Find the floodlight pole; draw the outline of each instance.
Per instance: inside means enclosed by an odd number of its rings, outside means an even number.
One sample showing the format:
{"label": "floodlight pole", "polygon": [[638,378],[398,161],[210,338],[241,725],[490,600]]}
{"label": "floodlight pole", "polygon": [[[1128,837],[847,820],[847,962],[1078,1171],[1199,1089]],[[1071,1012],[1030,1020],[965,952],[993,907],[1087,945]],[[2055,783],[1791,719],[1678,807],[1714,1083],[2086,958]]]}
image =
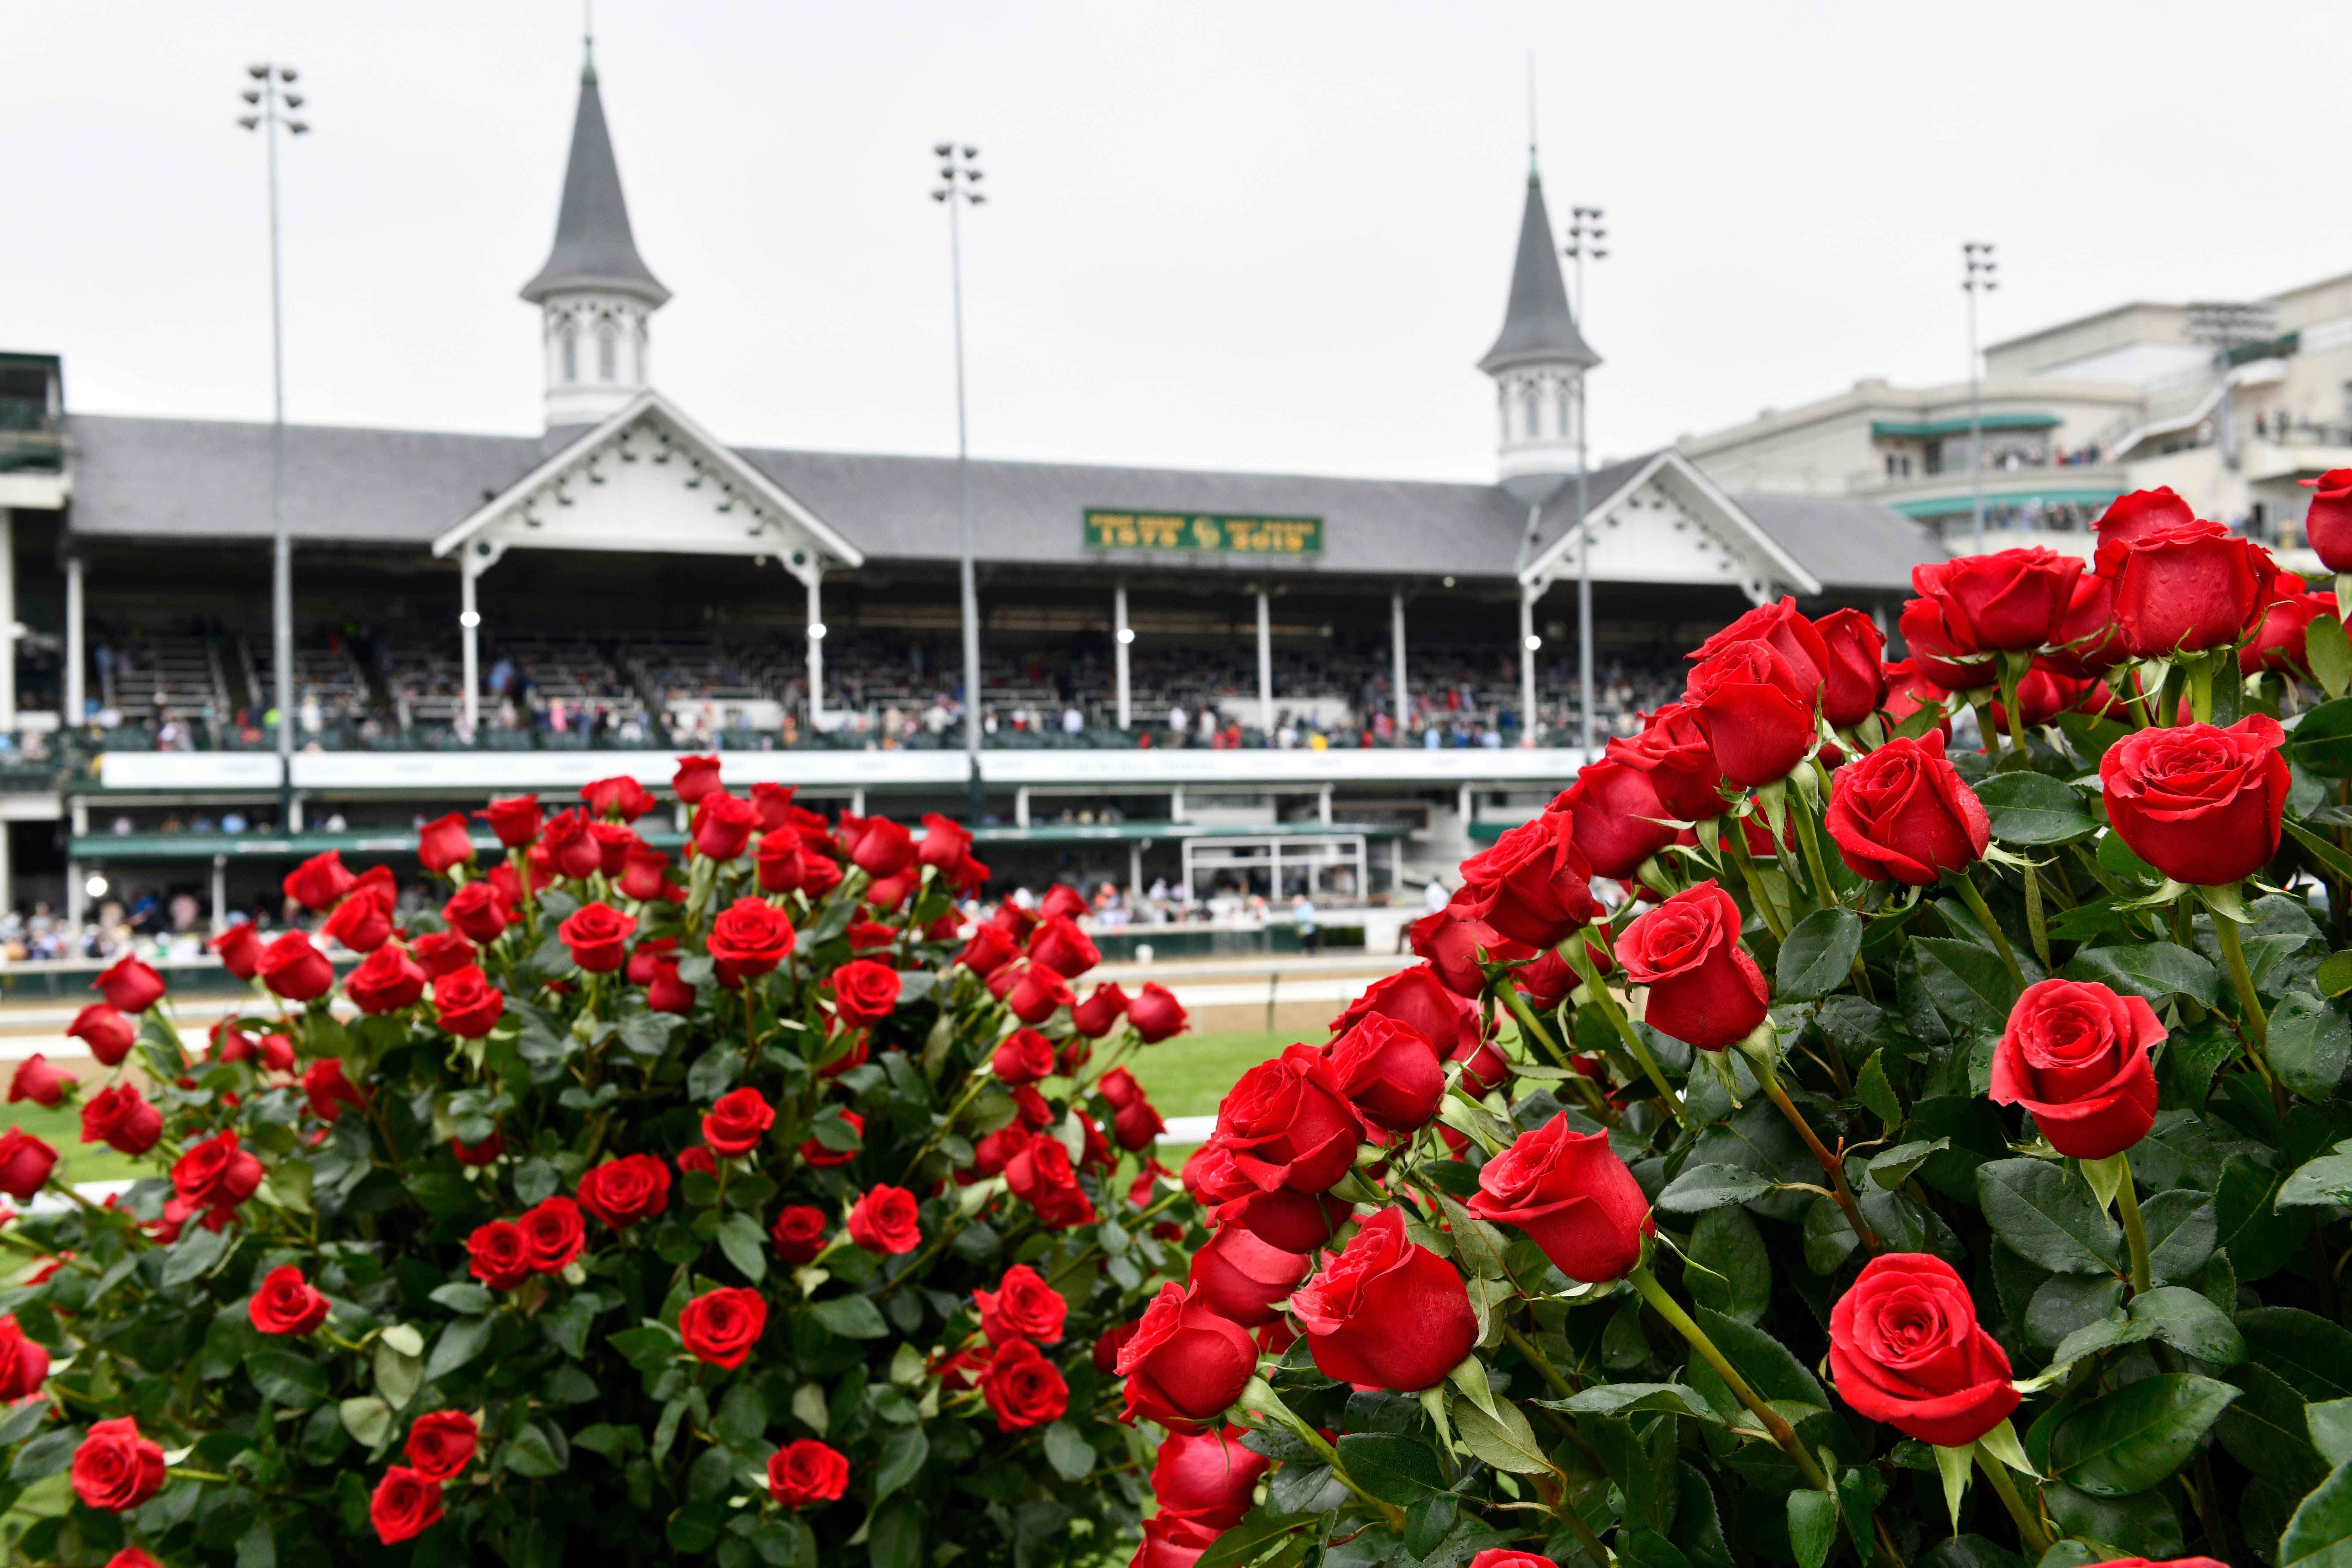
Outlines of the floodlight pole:
{"label": "floodlight pole", "polygon": [[[1574,390],[1577,437],[1576,498],[1578,527],[1580,747],[1587,763],[1592,759],[1595,741],[1594,637],[1590,550],[1592,541],[1589,515],[1589,463],[1587,436],[1587,394],[1589,371],[1580,366],[1575,373]],[[1584,265],[1587,251],[1597,261],[1609,254],[1601,245],[1608,231],[1600,225],[1604,212],[1599,207],[1573,206],[1568,254],[1572,260],[1575,283],[1574,312],[1580,327],[1589,329]]]}
{"label": "floodlight pole", "polygon": [[1985,512],[1981,441],[1980,372],[1978,342],[1978,295],[1997,288],[1995,246],[1990,242],[1964,242],[1965,276],[1962,287],[1967,295],[1968,314],[1970,427],[1969,457],[1972,486],[1972,549],[1981,555],[1985,548]]}
{"label": "floodlight pole", "polygon": [[976,164],[977,148],[954,142],[935,143],[934,152],[941,159],[941,186],[931,193],[933,199],[946,204],[950,216],[958,433],[961,603],[964,670],[966,749],[974,795],[982,790],[979,758],[982,742],[982,677],[974,551],[970,500],[965,358],[961,274],[961,209],[986,199],[970,187],[983,176]]}
{"label": "floodlight pole", "polygon": [[290,538],[284,508],[285,428],[278,132],[281,128],[297,136],[309,132],[309,122],[289,117],[303,102],[300,95],[280,90],[298,78],[294,68],[267,62],[248,68],[248,75],[260,85],[245,89],[244,97],[255,111],[240,118],[241,127],[261,132],[267,149],[273,389],[270,487],[274,687],[278,714],[277,748],[282,760],[291,756],[294,717]]}

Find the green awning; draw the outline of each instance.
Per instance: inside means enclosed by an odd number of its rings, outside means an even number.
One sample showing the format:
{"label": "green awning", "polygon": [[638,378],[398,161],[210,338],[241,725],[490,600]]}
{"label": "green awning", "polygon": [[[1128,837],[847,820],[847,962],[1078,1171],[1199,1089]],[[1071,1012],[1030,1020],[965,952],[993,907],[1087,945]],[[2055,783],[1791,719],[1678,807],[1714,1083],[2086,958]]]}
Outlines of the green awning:
{"label": "green awning", "polygon": [[[2039,500],[2045,506],[2070,504],[2105,508],[2122,492],[2113,487],[2075,489],[2038,489],[2021,492],[2004,490],[1985,495],[1987,509],[2021,505],[2029,500]],[[1915,519],[1968,514],[1973,511],[1973,498],[1964,489],[1952,495],[1890,503],[1894,510]]]}
{"label": "green awning", "polygon": [[[1968,418],[1925,422],[1874,421],[1871,427],[1874,438],[1932,438],[1968,434],[1972,426]],[[1988,413],[1981,416],[1980,426],[1984,431],[2048,429],[2063,423],[2059,416],[2044,413]]]}

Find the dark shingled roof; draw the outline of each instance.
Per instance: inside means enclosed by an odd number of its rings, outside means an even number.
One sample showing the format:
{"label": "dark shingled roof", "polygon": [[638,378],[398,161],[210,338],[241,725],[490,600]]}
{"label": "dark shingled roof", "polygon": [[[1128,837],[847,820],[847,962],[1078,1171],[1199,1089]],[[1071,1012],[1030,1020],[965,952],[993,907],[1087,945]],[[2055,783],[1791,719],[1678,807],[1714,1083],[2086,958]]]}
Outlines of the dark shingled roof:
{"label": "dark shingled roof", "polygon": [[1567,359],[1587,367],[1600,364],[1601,358],[1580,336],[1567,297],[1539,179],[1531,170],[1506,318],[1501,332],[1477,367],[1489,373],[1530,361]]}
{"label": "dark shingled roof", "polygon": [[605,288],[642,297],[656,307],[669,299],[669,291],[657,280],[637,253],[603,110],[593,62],[584,67],[573,134],[552,251],[540,272],[520,291],[522,299],[537,304],[557,289],[586,287]]}
{"label": "dark shingled roof", "polygon": [[1878,503],[1840,497],[1748,494],[1733,497],[1737,504],[1769,533],[1833,596],[1849,593],[1909,595],[1912,566],[1948,558],[1927,526]]}

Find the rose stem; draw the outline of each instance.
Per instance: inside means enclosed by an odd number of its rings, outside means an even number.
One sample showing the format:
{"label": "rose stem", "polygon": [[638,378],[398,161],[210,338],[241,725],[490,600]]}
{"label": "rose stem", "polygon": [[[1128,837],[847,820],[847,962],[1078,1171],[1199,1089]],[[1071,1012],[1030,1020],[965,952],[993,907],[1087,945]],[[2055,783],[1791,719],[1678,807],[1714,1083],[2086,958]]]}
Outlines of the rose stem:
{"label": "rose stem", "polygon": [[2284,1118],[2288,1108],[2285,1092],[2272,1071],[2267,1059],[2267,1023],[2244,956],[2234,921],[2216,909],[2211,919],[2245,1014],[2251,1059],[2268,1082],[2278,1112]]}
{"label": "rose stem", "polygon": [[2030,1512],[2003,1464],[1986,1451],[1980,1442],[1973,1447],[1976,1462],[2010,1513],[2019,1531],[2021,1542],[2036,1558],[2048,1552],[2053,1543],[2037,1519]]}
{"label": "rose stem", "polygon": [[1381,1500],[1363,1490],[1348,1474],[1334,1447],[1322,1437],[1321,1434],[1289,1409],[1277,1394],[1261,1376],[1254,1374],[1236,1404],[1237,1408],[1273,1417],[1294,1432],[1328,1464],[1334,1477],[1388,1521],[1391,1528],[1402,1531],[1403,1509]]}
{"label": "rose stem", "polygon": [[1565,946],[1575,952],[1567,962],[1584,981],[1592,1004],[1602,1012],[1657,1090],[1664,1106],[1679,1126],[1685,1121],[1683,1106],[1648,1049],[1620,1010],[1596,967],[1580,931],[1572,936]]}
{"label": "rose stem", "polygon": [[1758,1395],[1693,1319],[1676,1302],[1643,1263],[1635,1263],[1625,1278],[1654,1310],[1696,1349],[1746,1408],[1755,1415],[1773,1439],[1790,1457],[1809,1485],[1818,1489],[1830,1489],[1827,1477],[1794,1431],[1793,1427]]}
{"label": "rose stem", "polygon": [[1843,900],[1838,898],[1826,867],[1811,811],[1801,801],[1790,808],[1798,826],[1798,836],[1813,889],[1816,901],[1822,909],[1843,908]]}
{"label": "rose stem", "polygon": [[2147,1293],[2152,1287],[2152,1268],[2150,1255],[2127,1152],[2121,1152],[2115,1156],[2121,1168],[2121,1179],[2117,1188],[2117,1210],[2129,1247],[2133,1291],[2136,1296]]}
{"label": "rose stem", "polygon": [[2188,679],[2191,715],[2194,721],[2200,724],[2210,723],[2211,717],[2214,671],[2210,656],[2200,655],[2189,661]]}
{"label": "rose stem", "polygon": [[2021,968],[2003,930],[1992,914],[1969,876],[1965,871],[1955,874],[1953,879],[1964,901],[1990,937],[2012,983],[2022,992],[2026,984]]}
{"label": "rose stem", "polygon": [[2021,675],[2012,666],[2011,655],[1996,655],[2004,717],[2014,756],[2023,763],[2028,753],[2023,727],[2020,697]]}
{"label": "rose stem", "polygon": [[1543,1380],[1559,1397],[1568,1398],[1580,1392],[1579,1386],[1559,1371],[1539,1348],[1519,1330],[1507,1322],[1503,1325],[1506,1340],[1527,1359]]}
{"label": "rose stem", "polygon": [[1746,845],[1744,823],[1735,818],[1724,841],[1728,843],[1730,855],[1742,877],[1763,920],[1777,942],[1785,941],[1786,929],[1774,904],[1767,893]]}
{"label": "rose stem", "polygon": [[2023,868],[2022,880],[2030,938],[2038,960],[2046,973],[2052,967],[2047,925],[2039,878],[2033,867],[2029,864]]}
{"label": "rose stem", "polygon": [[1838,1159],[1826,1148],[1786,1093],[1769,1060],[1749,1057],[1750,1065],[1769,1097],[1811,1149],[1823,1171],[1832,1182],[1836,1200],[1858,1238],[1866,1243],[1874,1253],[1886,1250],[1886,1245],[1864,1220]]}
{"label": "rose stem", "polygon": [[1520,1026],[1523,1035],[1538,1042],[1570,1075],[1570,1080],[1595,1114],[1606,1120],[1614,1120],[1600,1088],[1575,1069],[1566,1052],[1539,1024],[1523,996],[1505,974],[1497,993]]}

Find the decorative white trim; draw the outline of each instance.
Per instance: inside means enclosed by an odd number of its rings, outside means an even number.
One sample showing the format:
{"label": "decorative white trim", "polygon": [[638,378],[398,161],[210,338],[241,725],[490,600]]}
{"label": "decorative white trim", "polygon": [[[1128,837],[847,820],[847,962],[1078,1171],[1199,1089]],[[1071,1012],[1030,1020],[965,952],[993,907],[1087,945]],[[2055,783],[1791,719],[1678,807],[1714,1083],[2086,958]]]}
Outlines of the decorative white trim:
{"label": "decorative white trim", "polygon": [[[1685,519],[1745,567],[1735,583],[1754,601],[1764,604],[1782,591],[1808,596],[1822,593],[1823,587],[1727,495],[1675,450],[1667,447],[1656,454],[1615,489],[1593,503],[1590,521],[1595,530],[1625,521],[1643,489],[1654,485],[1687,514]],[[1577,546],[1580,531],[1572,523],[1518,574],[1523,586],[1538,594],[1550,582],[1575,575]],[[1690,582],[1722,581],[1720,577],[1692,574]]]}

